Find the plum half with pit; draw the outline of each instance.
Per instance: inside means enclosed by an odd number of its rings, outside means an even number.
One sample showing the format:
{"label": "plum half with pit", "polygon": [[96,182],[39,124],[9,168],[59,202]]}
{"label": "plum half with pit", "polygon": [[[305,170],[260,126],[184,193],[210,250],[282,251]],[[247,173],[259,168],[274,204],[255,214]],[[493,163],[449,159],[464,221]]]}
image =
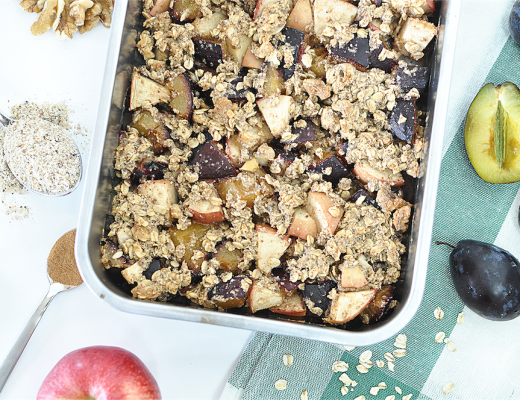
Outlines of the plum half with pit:
{"label": "plum half with pit", "polygon": [[[520,315],[520,263],[511,253],[494,245],[474,240],[461,240],[452,250],[449,259],[452,278],[457,292],[465,304],[473,311],[484,318],[499,321],[505,321],[513,319]],[[441,242],[437,244],[447,244]]]}
{"label": "plum half with pit", "polygon": [[506,82],[496,87],[493,83],[486,84],[479,92],[473,101],[467,113],[464,131],[465,145],[468,157],[478,175],[488,183],[512,183],[520,180],[520,153],[518,149],[520,138],[520,91],[516,85],[510,82]]}

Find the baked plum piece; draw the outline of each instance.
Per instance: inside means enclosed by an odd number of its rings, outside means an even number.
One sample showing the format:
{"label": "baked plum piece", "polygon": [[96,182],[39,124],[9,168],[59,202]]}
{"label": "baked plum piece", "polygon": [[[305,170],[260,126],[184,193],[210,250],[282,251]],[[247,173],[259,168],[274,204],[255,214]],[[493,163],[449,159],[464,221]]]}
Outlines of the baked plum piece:
{"label": "baked plum piece", "polygon": [[323,316],[329,308],[332,300],[328,297],[331,290],[337,287],[337,285],[334,281],[330,280],[325,281],[310,283],[306,283],[302,293],[304,301],[307,307],[310,312],[319,316]]}
{"label": "baked plum piece", "polygon": [[221,281],[214,286],[208,293],[208,299],[214,302],[218,307],[226,309],[240,307],[244,304],[248,296],[252,286],[252,282],[251,279],[242,275],[240,276],[235,276],[227,281]]}

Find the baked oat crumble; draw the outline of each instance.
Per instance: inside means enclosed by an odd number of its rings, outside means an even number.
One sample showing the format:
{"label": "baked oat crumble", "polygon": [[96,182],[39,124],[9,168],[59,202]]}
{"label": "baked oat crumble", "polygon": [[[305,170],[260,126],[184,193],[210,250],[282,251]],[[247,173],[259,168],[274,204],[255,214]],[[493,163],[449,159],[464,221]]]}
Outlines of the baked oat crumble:
{"label": "baked oat crumble", "polygon": [[[401,274],[406,237],[413,213],[413,204],[406,200],[401,187],[418,176],[423,144],[423,116],[416,104],[427,84],[428,68],[415,64],[438,31],[428,18],[434,11],[426,0],[304,0],[260,1],[210,0],[183,1],[143,0],[143,28],[136,47],[145,61],[133,71],[130,99],[132,122],[121,134],[115,157],[115,170],[120,182],[116,185],[112,211],[113,219],[102,246],[105,268],[120,268],[136,299],[164,301],[182,296],[203,307],[223,309],[246,307],[253,313],[265,310],[290,318],[320,318],[324,323],[343,325],[360,314],[362,323],[376,322],[395,304],[394,287]],[[405,355],[406,337],[397,338],[395,356]],[[356,368],[364,373],[373,365],[367,353]],[[337,362],[332,369],[345,371],[349,367]],[[388,368],[396,358],[387,352]],[[289,366],[293,359],[285,354],[284,363]]]}

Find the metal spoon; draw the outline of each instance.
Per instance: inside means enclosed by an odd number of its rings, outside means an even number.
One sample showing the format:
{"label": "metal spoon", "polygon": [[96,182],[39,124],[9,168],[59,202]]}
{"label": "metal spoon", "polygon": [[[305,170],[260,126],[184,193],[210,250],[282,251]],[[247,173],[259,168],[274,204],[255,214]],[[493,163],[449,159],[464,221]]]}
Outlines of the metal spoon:
{"label": "metal spoon", "polygon": [[79,286],[73,285],[65,285],[54,281],[50,278],[48,270],[47,275],[50,285],[49,290],[47,294],[40,305],[34,313],[6,358],[0,368],[0,393],[27,344],[39,322],[53,298],[60,292],[75,288]]}
{"label": "metal spoon", "polygon": [[[82,177],[82,163],[81,154],[75,142],[69,137],[76,148],[77,153],[79,156],[80,165],[79,176],[74,186],[70,188],[63,192],[57,193],[51,193],[39,191],[32,187],[19,176],[14,168],[12,168],[12,164],[7,152],[4,152],[4,159],[8,166],[11,172],[16,178],[20,183],[25,188],[29,191],[37,194],[45,196],[54,197],[64,196],[70,193],[76,189],[80,182]],[[16,122],[17,121],[11,118],[6,115],[0,110],[0,125],[6,127]]]}

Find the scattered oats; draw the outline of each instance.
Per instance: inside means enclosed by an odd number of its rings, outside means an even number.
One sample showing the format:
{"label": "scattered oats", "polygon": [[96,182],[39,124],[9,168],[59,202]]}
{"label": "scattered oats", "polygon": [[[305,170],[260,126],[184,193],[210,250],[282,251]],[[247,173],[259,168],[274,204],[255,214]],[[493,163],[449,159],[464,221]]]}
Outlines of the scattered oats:
{"label": "scattered oats", "polygon": [[369,369],[365,366],[360,364],[356,366],[357,370],[361,373],[368,373],[369,371]]}
{"label": "scattered oats", "polygon": [[457,350],[456,347],[455,343],[453,342],[448,338],[445,341],[446,344],[449,351],[454,352]]}
{"label": "scattered oats", "polygon": [[381,388],[377,387],[372,387],[369,392],[372,395],[376,396]]}
{"label": "scattered oats", "polygon": [[372,356],[372,352],[373,351],[367,350],[360,355],[359,359],[360,363],[364,363],[369,362]]}
{"label": "scattered oats", "polygon": [[450,393],[454,388],[454,383],[450,382],[448,382],[443,385],[442,390],[443,393],[446,394]]}
{"label": "scattered oats", "polygon": [[300,397],[301,399],[302,400],[308,400],[308,394],[307,390],[303,390],[303,392],[302,392]]}
{"label": "scattered oats", "polygon": [[402,397],[402,400],[410,400],[412,398],[412,394],[411,393],[407,395]]}
{"label": "scattered oats", "polygon": [[395,357],[390,353],[388,352],[384,354],[384,356],[387,361],[391,361],[391,362],[395,361]]}
{"label": "scattered oats", "polygon": [[351,351],[355,349],[355,346],[352,346],[344,345],[344,349],[347,351]]}
{"label": "scattered oats", "polygon": [[352,381],[352,382],[351,386],[354,387],[358,385],[359,384],[355,381]]}
{"label": "scattered oats", "polygon": [[356,397],[354,400],[366,400],[365,396],[361,395],[361,396]]}
{"label": "scattered oats", "polygon": [[437,320],[442,320],[442,319],[444,316],[444,311],[439,307],[437,307],[434,311],[434,315]]}
{"label": "scattered oats", "polygon": [[405,334],[399,334],[396,338],[394,345],[396,347],[404,349],[406,346],[407,338]]}
{"label": "scattered oats", "polygon": [[383,368],[385,364],[384,361],[380,360],[376,360],[376,364],[379,368]]}
{"label": "scattered oats", "polygon": [[343,396],[349,393],[349,388],[346,386],[342,386],[340,390],[341,390],[341,393]]}
{"label": "scattered oats", "polygon": [[406,354],[407,353],[405,349],[397,349],[393,351],[393,355],[396,357],[401,358],[399,357],[404,357]]}
{"label": "scattered oats", "polygon": [[347,371],[349,367],[347,363],[343,361],[335,361],[332,366],[332,370],[335,372],[343,372]]}
{"label": "scattered oats", "polygon": [[349,386],[351,385],[353,381],[350,379],[346,373],[342,373],[339,378],[339,379],[345,386]]}
{"label": "scattered oats", "polygon": [[378,387],[382,389],[386,389],[387,387],[386,383],[384,382],[380,382],[378,385]]}
{"label": "scattered oats", "polygon": [[390,361],[386,364],[388,365],[388,369],[393,372],[394,372],[394,368],[395,366],[393,362]]}
{"label": "scattered oats", "polygon": [[444,341],[445,337],[445,333],[441,331],[442,332],[438,332],[435,337],[435,342],[438,343],[442,343]]}
{"label": "scattered oats", "polygon": [[281,379],[275,382],[275,388],[278,390],[285,390],[287,387],[287,382],[285,380]]}
{"label": "scattered oats", "polygon": [[402,394],[402,390],[401,388],[396,386],[395,389],[396,392],[401,395]]}
{"label": "scattered oats", "polygon": [[463,312],[460,312],[457,317],[457,324],[462,324],[464,321],[464,316]]}
{"label": "scattered oats", "polygon": [[385,396],[385,400],[395,400],[395,395],[390,395],[386,397]]}
{"label": "scattered oats", "polygon": [[283,357],[283,361],[284,365],[288,367],[292,366],[293,362],[293,356],[290,354],[284,354]]}

